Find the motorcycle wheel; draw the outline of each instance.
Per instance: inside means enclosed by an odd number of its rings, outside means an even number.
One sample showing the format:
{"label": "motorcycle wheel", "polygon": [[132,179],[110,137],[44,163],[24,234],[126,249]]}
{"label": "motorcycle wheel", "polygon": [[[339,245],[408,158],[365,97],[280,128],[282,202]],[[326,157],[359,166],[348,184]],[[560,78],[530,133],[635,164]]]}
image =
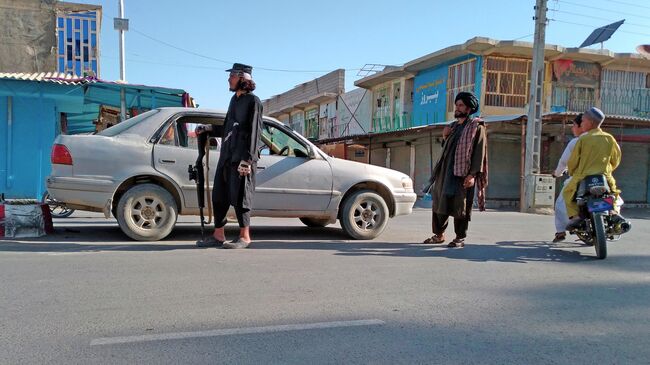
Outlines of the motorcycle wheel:
{"label": "motorcycle wheel", "polygon": [[67,207],[66,205],[55,200],[50,196],[46,191],[42,199],[42,202],[48,205],[52,218],[66,218],[73,214],[75,210]]}
{"label": "motorcycle wheel", "polygon": [[596,254],[598,259],[605,259],[607,255],[607,245],[606,247],[607,239],[604,223],[604,217],[603,213],[594,213],[592,217],[594,225],[595,236],[595,244]]}

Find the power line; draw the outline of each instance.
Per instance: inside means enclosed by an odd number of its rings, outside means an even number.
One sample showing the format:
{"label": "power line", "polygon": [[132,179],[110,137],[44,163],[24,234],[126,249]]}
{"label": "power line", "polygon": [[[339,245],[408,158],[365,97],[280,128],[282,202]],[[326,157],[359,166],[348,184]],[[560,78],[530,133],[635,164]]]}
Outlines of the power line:
{"label": "power line", "polygon": [[[617,22],[614,20],[608,19],[606,18],[589,15],[571,12],[560,10],[550,9],[554,12],[561,13],[576,16],[588,18],[603,20],[611,22]],[[623,25],[630,25],[645,28],[650,29],[647,25],[632,23],[626,21]]]}
{"label": "power line", "polygon": [[[199,57],[210,60],[226,64],[232,64],[233,62],[198,53],[191,50],[186,49],[156,38],[146,34],[131,27],[132,31],[144,37],[156,42],[177,50]],[[334,69],[324,70],[299,70],[270,68],[264,67],[256,66],[255,69],[276,72],[301,73],[324,73],[334,71]],[[344,70],[349,71],[356,71],[360,69],[351,69],[353,68]]]}
{"label": "power line", "polygon": [[650,20],[650,17],[640,15],[632,13],[622,12],[609,9],[596,7],[589,5],[577,3],[572,2],[563,0],[555,0],[559,3],[562,3],[577,6],[595,10],[599,10],[628,16],[636,17]]}
{"label": "power line", "polygon": [[535,35],[533,34],[530,34],[516,38],[512,39],[513,40],[517,40],[524,39]]}
{"label": "power line", "polygon": [[179,47],[165,41],[160,40],[156,38],[150,36],[131,27],[131,31],[132,31],[142,36],[151,40],[167,46],[174,49],[199,57],[226,64],[231,64],[232,62],[197,53],[187,49]]}
{"label": "power line", "polygon": [[645,9],[650,9],[650,7],[627,2],[612,0],[607,0],[607,2],[620,4],[629,6],[642,8]]}
{"label": "power line", "polygon": [[139,60],[135,60],[131,58],[128,59],[129,63],[130,62],[146,64],[159,65],[164,66],[177,67],[188,68],[199,69],[222,70],[222,68],[213,66],[201,66],[197,65],[177,64],[165,63],[149,61]]}
{"label": "power line", "polygon": [[[191,65],[187,64],[179,64],[158,62],[141,60],[131,58],[127,58],[128,63],[136,63],[157,65],[164,66],[183,68],[199,69],[218,70],[223,70],[223,68],[214,66]],[[101,57],[116,60],[120,59],[114,56],[109,57],[104,53]],[[354,72],[357,70],[346,70],[346,72]],[[129,53],[133,56],[135,54]]]}
{"label": "power line", "polygon": [[[592,25],[584,24],[580,23],[570,22],[557,19],[550,19],[548,20],[554,21],[560,23],[575,25],[587,27],[592,28],[596,28]],[[647,36],[645,37],[650,37],[650,34],[634,32],[619,30],[618,32],[636,35]]]}

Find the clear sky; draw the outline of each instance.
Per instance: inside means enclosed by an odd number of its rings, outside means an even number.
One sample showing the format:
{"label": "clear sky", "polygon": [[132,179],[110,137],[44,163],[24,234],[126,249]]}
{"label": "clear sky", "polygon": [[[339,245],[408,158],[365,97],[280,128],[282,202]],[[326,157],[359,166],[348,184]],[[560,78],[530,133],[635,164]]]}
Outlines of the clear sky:
{"label": "clear sky", "polygon": [[[389,1],[385,0],[336,0],[320,1],[260,0],[238,1],[206,0],[125,0],[125,16],[130,19],[130,30],[126,35],[126,80],[131,83],[182,88],[188,91],[202,107],[226,108],[231,95],[227,89],[227,74],[223,71],[236,61],[254,66],[253,76],[257,84],[256,94],[263,99],[283,92],[338,68],[346,68],[346,91],[352,90],[359,69],[366,64],[399,65],[442,48],[463,42],[477,35],[502,40],[518,39],[532,42],[534,30],[534,0],[466,0],[462,1],[418,0]],[[637,45],[650,43],[650,0],[549,0],[547,43],[577,48],[593,29],[623,19],[627,21],[612,38],[605,43],[605,48],[618,52],[634,52]],[[118,31],[113,30],[113,17],[117,16],[118,0],[76,0],[104,6],[101,42],[101,78],[116,81],[119,77]]]}

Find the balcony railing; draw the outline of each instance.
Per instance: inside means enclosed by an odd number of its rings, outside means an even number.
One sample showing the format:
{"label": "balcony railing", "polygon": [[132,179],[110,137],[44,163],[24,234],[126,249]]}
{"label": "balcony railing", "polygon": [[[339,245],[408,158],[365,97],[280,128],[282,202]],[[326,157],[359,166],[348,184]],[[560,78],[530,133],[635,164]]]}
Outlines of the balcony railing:
{"label": "balcony railing", "polygon": [[650,89],[646,88],[644,89],[640,89],[634,90],[632,94],[632,98],[634,101],[634,107],[632,111],[634,114],[634,116],[646,118],[650,118]]}
{"label": "balcony railing", "polygon": [[552,99],[551,110],[558,112],[582,112],[588,109],[588,108],[596,105],[595,88],[575,87],[568,88],[564,87],[554,87],[552,95]]}
{"label": "balcony railing", "polygon": [[553,92],[551,110],[555,112],[583,112],[592,106],[596,106],[601,108],[605,114],[647,118],[650,118],[650,89],[646,88],[636,89],[628,89],[604,88],[600,93],[600,100],[596,100],[595,96],[594,89],[576,87],[574,88],[556,88]]}
{"label": "balcony railing", "polygon": [[603,111],[607,114],[614,115],[622,115],[648,118],[650,115],[650,89],[603,89],[601,96],[601,103]]}
{"label": "balcony railing", "polygon": [[377,117],[372,119],[372,126],[371,131],[375,133],[393,131],[407,129],[412,127],[413,125],[412,115],[409,113],[405,113],[401,115],[388,116],[384,117]]}

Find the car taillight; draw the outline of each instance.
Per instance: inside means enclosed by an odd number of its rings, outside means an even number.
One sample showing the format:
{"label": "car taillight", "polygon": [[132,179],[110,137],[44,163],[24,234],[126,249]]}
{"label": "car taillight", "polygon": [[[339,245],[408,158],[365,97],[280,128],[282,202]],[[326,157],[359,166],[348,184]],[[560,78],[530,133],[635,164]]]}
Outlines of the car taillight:
{"label": "car taillight", "polygon": [[69,165],[73,165],[72,157],[69,151],[65,145],[59,144],[54,144],[52,149],[51,158],[51,163],[54,164]]}

